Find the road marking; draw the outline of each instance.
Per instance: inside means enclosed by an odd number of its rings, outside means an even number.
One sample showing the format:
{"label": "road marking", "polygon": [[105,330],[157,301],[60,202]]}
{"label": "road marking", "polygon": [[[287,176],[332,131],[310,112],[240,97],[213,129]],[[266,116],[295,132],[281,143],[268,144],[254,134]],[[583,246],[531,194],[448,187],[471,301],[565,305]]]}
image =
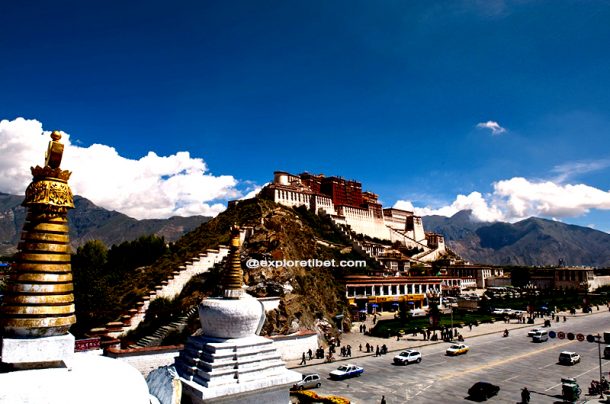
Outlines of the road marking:
{"label": "road marking", "polygon": [[545,366],[538,368],[539,370],[544,369],[551,366],[555,365],[557,363],[552,363],[550,364],[549,364]]}
{"label": "road marking", "polygon": [[544,390],[545,392],[555,388],[556,387],[560,386],[562,384],[560,383],[558,384],[557,384],[549,388]]}
{"label": "road marking", "polygon": [[421,394],[426,390],[431,387],[432,387],[432,384],[431,384],[426,387],[422,389],[417,393],[413,396],[415,397]]}
{"label": "road marking", "polygon": [[554,349],[558,347],[570,344],[576,341],[567,341],[562,343],[549,345],[548,347],[539,349],[534,352],[529,352],[525,353],[515,356],[493,362],[484,365],[463,370],[449,373],[445,376],[441,377],[436,380],[444,380],[452,378],[461,375],[474,372],[493,367],[527,357],[532,356],[538,353]]}
{"label": "road marking", "polygon": [[[599,371],[599,366],[596,366],[587,371],[584,372],[574,377],[577,378],[590,372],[595,370],[598,371]],[[545,391],[545,392],[552,389],[557,387],[561,385],[561,383],[559,383],[543,391]],[[602,369],[603,367],[605,365],[602,365]]]}
{"label": "road marking", "polygon": [[520,376],[521,375],[517,375],[510,378],[504,380],[506,381],[509,381],[516,378]]}

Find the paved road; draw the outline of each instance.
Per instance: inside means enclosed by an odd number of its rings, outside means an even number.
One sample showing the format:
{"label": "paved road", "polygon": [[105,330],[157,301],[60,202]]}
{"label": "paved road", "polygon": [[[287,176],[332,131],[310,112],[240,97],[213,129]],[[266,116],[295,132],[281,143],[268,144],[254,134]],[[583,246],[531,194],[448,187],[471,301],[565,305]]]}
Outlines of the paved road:
{"label": "paved road", "polygon": [[[527,386],[532,393],[532,403],[546,403],[561,402],[561,377],[575,377],[586,394],[590,380],[599,378],[598,356],[597,345],[593,343],[553,339],[543,343],[534,343],[525,335],[530,328],[512,329],[509,338],[503,338],[500,333],[470,338],[466,341],[471,350],[468,354],[457,357],[445,357],[447,342],[418,348],[423,354],[423,362],[403,367],[391,364],[394,353],[379,357],[359,357],[349,361],[366,369],[361,377],[340,381],[324,380],[323,386],[317,391],[322,394],[336,394],[350,398],[355,403],[379,403],[383,394],[389,404],[409,402],[426,403],[441,403],[470,402],[466,392],[471,385],[480,380],[485,380],[502,387],[498,395],[488,401],[519,403],[521,387]],[[569,319],[566,323],[553,323],[552,330],[587,334],[610,331],[610,313],[604,312],[593,315]],[[557,364],[558,355],[563,349],[578,352],[582,358],[582,362],[570,367]],[[298,370],[308,373],[317,371],[325,380],[330,371],[346,361],[330,364],[318,364]],[[610,369],[610,361],[601,359],[606,378]],[[598,402],[595,397],[588,397],[583,394],[582,399]]]}

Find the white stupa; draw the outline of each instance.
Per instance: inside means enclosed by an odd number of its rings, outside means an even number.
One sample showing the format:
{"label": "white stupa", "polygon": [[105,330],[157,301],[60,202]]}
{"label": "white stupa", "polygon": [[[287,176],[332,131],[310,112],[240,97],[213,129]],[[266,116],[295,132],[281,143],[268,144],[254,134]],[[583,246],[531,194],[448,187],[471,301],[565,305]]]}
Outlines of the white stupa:
{"label": "white stupa", "polygon": [[285,404],[289,402],[289,387],[301,379],[301,375],[286,368],[271,340],[258,335],[265,320],[264,308],[260,302],[242,290],[242,273],[239,252],[240,244],[239,227],[233,226],[231,236],[231,250],[230,267],[226,269],[223,279],[223,296],[203,300],[198,307],[203,336],[190,337],[184,349],[176,360],[176,367],[182,383],[182,396],[190,399],[193,404],[206,403],[222,404],[227,403],[248,403]]}

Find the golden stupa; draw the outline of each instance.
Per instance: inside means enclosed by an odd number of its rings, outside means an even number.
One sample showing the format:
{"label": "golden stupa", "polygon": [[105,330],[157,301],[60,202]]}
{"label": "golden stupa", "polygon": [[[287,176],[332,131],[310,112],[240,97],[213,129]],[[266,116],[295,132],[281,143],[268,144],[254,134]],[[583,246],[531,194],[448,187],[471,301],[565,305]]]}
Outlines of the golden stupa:
{"label": "golden stupa", "polygon": [[66,334],[71,325],[76,322],[71,269],[71,250],[69,242],[67,215],[68,209],[74,208],[72,192],[67,182],[72,172],[60,169],[64,145],[59,142],[61,134],[55,130],[51,135],[44,167],[38,166],[31,168],[33,180],[27,189],[25,199],[22,204],[28,211],[17,253],[0,311],[0,325],[3,329],[5,336],[32,337],[54,336]]}
{"label": "golden stupa", "polygon": [[225,298],[230,298],[235,299],[239,298],[243,295],[243,291],[242,287],[243,283],[243,278],[240,257],[240,246],[241,242],[240,237],[240,229],[236,224],[231,227],[230,259],[228,264],[229,266],[224,273],[222,282],[223,294]]}

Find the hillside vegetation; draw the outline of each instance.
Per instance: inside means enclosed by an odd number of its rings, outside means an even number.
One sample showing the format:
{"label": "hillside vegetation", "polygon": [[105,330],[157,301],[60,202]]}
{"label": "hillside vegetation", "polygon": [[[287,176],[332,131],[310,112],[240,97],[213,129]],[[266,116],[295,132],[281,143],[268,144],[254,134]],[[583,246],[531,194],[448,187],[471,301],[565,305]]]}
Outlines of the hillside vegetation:
{"label": "hillside vegetation", "polygon": [[[94,296],[106,299],[103,305],[86,303],[92,310],[88,315],[87,327],[99,326],[123,313],[187,260],[196,257],[207,249],[229,244],[230,227],[234,224],[252,227],[252,233],[242,248],[241,255],[244,281],[252,295],[259,297],[277,296],[281,299],[279,308],[268,314],[263,334],[284,334],[303,329],[321,329],[333,332],[327,325],[336,314],[344,314],[347,319],[347,304],[344,288],[340,282],[345,270],[337,267],[270,267],[248,268],[243,264],[247,259],[268,260],[293,260],[298,261],[311,259],[326,260],[361,260],[365,258],[352,251],[350,244],[332,225],[330,218],[316,215],[303,208],[291,209],[262,199],[249,199],[233,205],[213,219],[203,224],[170,245],[153,263],[143,264],[137,260],[128,265],[131,269],[120,272],[120,276],[103,276],[87,275],[87,279],[97,279],[92,283],[86,284],[81,277],[77,288],[87,285],[84,299]],[[150,328],[186,311],[206,296],[219,293],[218,285],[221,274],[213,270],[208,273],[196,278],[175,301],[160,303],[150,311],[151,317],[145,327]],[[136,254],[151,257],[156,254],[139,252]],[[99,288],[102,278],[107,281],[103,288]],[[192,331],[196,324],[192,324],[188,331]],[[136,269],[135,265],[147,265]],[[79,266],[76,256],[75,267]],[[91,324],[99,319],[99,324]],[[85,303],[77,301],[77,305]],[[100,249],[99,245],[93,251]]]}

